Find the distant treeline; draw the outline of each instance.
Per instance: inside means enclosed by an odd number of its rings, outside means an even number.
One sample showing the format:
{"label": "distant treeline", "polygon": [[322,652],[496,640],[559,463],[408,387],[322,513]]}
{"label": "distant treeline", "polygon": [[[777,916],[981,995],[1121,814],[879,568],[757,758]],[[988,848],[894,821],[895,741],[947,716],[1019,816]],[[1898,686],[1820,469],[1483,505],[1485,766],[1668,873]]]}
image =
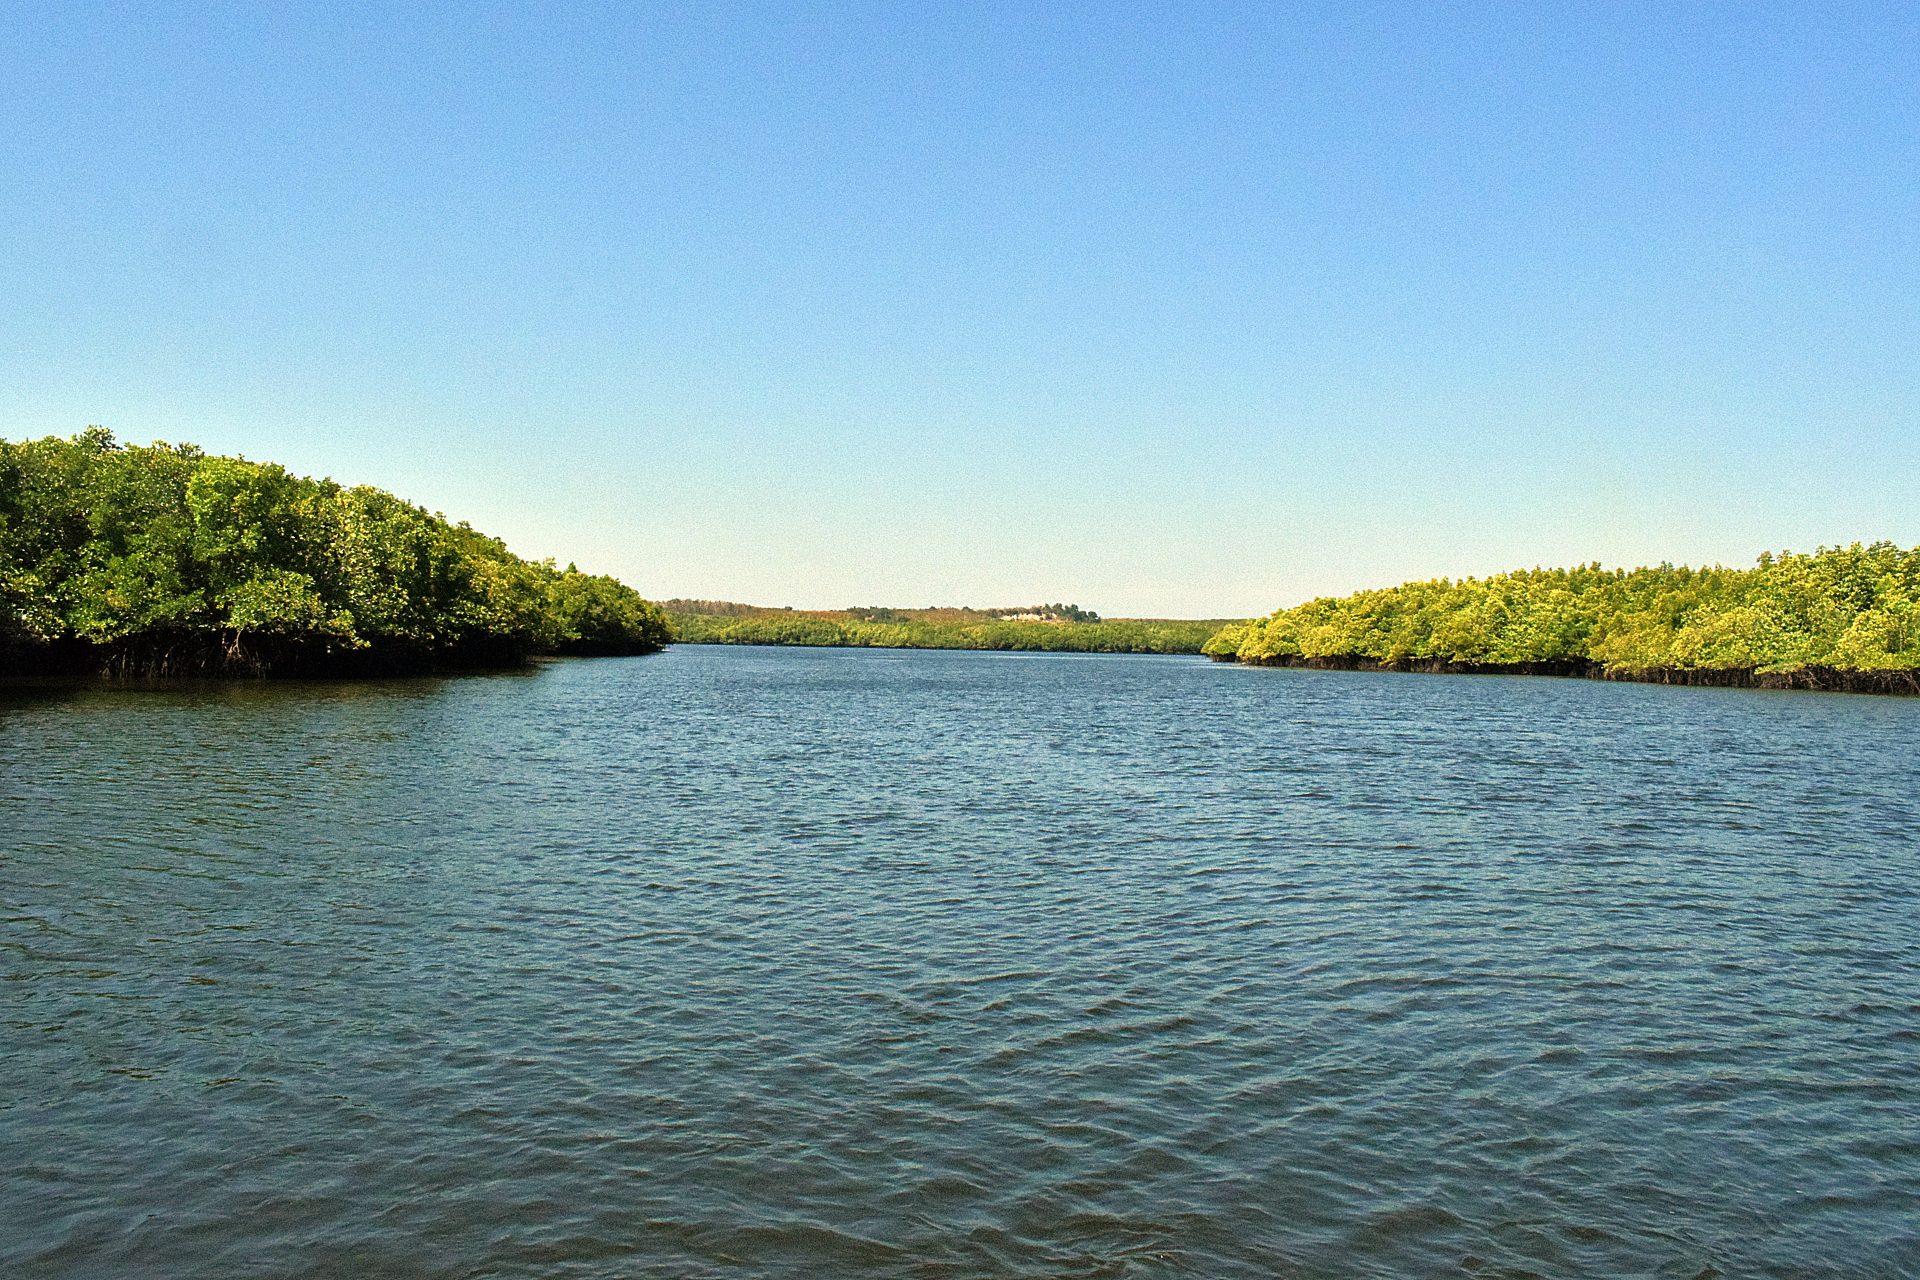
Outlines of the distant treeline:
{"label": "distant treeline", "polygon": [[1142,619],[1097,620],[1098,616],[1072,605],[1044,605],[986,610],[955,608],[907,609],[868,607],[823,611],[801,611],[706,601],[667,601],[674,639],[695,643],[852,647],[1197,654],[1221,624],[1216,620],[1194,621]]}
{"label": "distant treeline", "polygon": [[137,674],[378,672],[517,663],[536,653],[614,654],[656,651],[670,638],[664,613],[613,579],[518,558],[500,542],[377,489],[298,477],[275,465],[207,455],[193,445],[125,446],[95,427],[74,438],[0,443],[0,673],[65,669]]}
{"label": "distant treeline", "polygon": [[1205,644],[1205,652],[1219,659],[1259,664],[1544,672],[1685,683],[1800,687],[1920,693],[1920,551],[1882,543],[1762,556],[1752,569],[1686,567],[1535,569],[1460,581],[1440,579],[1307,602],[1267,617],[1225,626]]}

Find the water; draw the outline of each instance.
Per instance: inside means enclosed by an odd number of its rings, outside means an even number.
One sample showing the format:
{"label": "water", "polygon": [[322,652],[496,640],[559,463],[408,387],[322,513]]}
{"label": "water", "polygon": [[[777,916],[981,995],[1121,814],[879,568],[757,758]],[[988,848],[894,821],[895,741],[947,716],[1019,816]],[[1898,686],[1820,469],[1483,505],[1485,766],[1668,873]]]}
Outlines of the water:
{"label": "water", "polygon": [[1920,1274],[1920,701],[1526,680],[1233,669],[1193,659],[685,648],[652,658],[559,663],[534,674],[374,684],[8,689],[0,709],[0,1268],[6,1276],[1888,1276]]}

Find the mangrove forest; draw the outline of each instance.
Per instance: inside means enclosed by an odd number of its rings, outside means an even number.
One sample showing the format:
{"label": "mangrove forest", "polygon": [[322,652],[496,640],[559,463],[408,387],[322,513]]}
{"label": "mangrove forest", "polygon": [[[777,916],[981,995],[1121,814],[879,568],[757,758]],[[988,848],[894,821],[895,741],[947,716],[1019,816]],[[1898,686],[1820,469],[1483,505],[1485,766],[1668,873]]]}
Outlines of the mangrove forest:
{"label": "mangrove forest", "polygon": [[805,611],[702,600],[671,600],[664,602],[676,640],[692,643],[1067,652],[1197,654],[1222,625],[1221,620],[1108,619],[1069,603],[994,609],[939,607],[916,609],[876,607]]}
{"label": "mangrove forest", "polygon": [[1751,568],[1689,567],[1533,569],[1463,580],[1439,579],[1309,601],[1263,618],[1227,625],[1205,643],[1205,652],[1218,660],[1273,665],[1557,674],[1676,683],[1920,693],[1920,550],[1879,543],[1764,555]]}
{"label": "mangrove forest", "polygon": [[515,664],[540,654],[629,654],[659,650],[670,638],[663,612],[614,579],[520,558],[495,539],[380,490],[296,476],[276,465],[206,454],[194,445],[124,446],[105,430],[92,428],[75,437],[0,443],[0,672],[86,671],[122,674],[263,674],[376,673]]}

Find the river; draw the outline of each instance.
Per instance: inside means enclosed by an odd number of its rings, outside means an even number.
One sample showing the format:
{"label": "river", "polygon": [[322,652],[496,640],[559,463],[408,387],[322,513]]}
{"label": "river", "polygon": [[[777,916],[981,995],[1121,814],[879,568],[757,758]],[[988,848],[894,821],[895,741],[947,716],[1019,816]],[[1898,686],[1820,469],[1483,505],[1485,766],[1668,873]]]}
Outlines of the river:
{"label": "river", "polygon": [[13,685],[0,693],[0,1272],[10,1276],[1150,1277],[1889,1276],[1920,1274],[1920,700],[1500,678],[1245,669],[1186,658],[683,647],[650,658],[559,661],[522,674],[341,684]]}

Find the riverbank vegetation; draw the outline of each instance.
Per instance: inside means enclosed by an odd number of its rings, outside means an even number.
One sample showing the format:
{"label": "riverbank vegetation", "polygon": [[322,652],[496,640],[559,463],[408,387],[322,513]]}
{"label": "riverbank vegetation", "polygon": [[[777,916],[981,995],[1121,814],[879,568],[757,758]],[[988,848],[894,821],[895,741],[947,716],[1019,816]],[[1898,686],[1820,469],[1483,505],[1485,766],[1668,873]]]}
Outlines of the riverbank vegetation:
{"label": "riverbank vegetation", "polygon": [[1196,654],[1221,625],[1218,620],[1108,619],[1074,605],[1057,604],[995,609],[945,608],[909,609],[875,607],[806,611],[697,600],[664,601],[675,639],[692,643],[1072,652]]}
{"label": "riverbank vegetation", "polygon": [[76,437],[0,443],[0,672],[67,670],[146,674],[385,672],[518,663],[535,654],[610,654],[655,651],[668,641],[667,619],[659,609],[613,579],[522,559],[492,538],[375,488],[302,478],[272,464],[207,455],[193,445],[126,446],[96,427]]}
{"label": "riverbank vegetation", "polygon": [[1763,555],[1753,568],[1688,567],[1535,569],[1459,581],[1440,579],[1310,601],[1264,618],[1229,624],[1208,640],[1204,651],[1217,659],[1258,664],[1532,672],[1683,683],[1773,686],[1920,693],[1920,550],[1882,543]]}

